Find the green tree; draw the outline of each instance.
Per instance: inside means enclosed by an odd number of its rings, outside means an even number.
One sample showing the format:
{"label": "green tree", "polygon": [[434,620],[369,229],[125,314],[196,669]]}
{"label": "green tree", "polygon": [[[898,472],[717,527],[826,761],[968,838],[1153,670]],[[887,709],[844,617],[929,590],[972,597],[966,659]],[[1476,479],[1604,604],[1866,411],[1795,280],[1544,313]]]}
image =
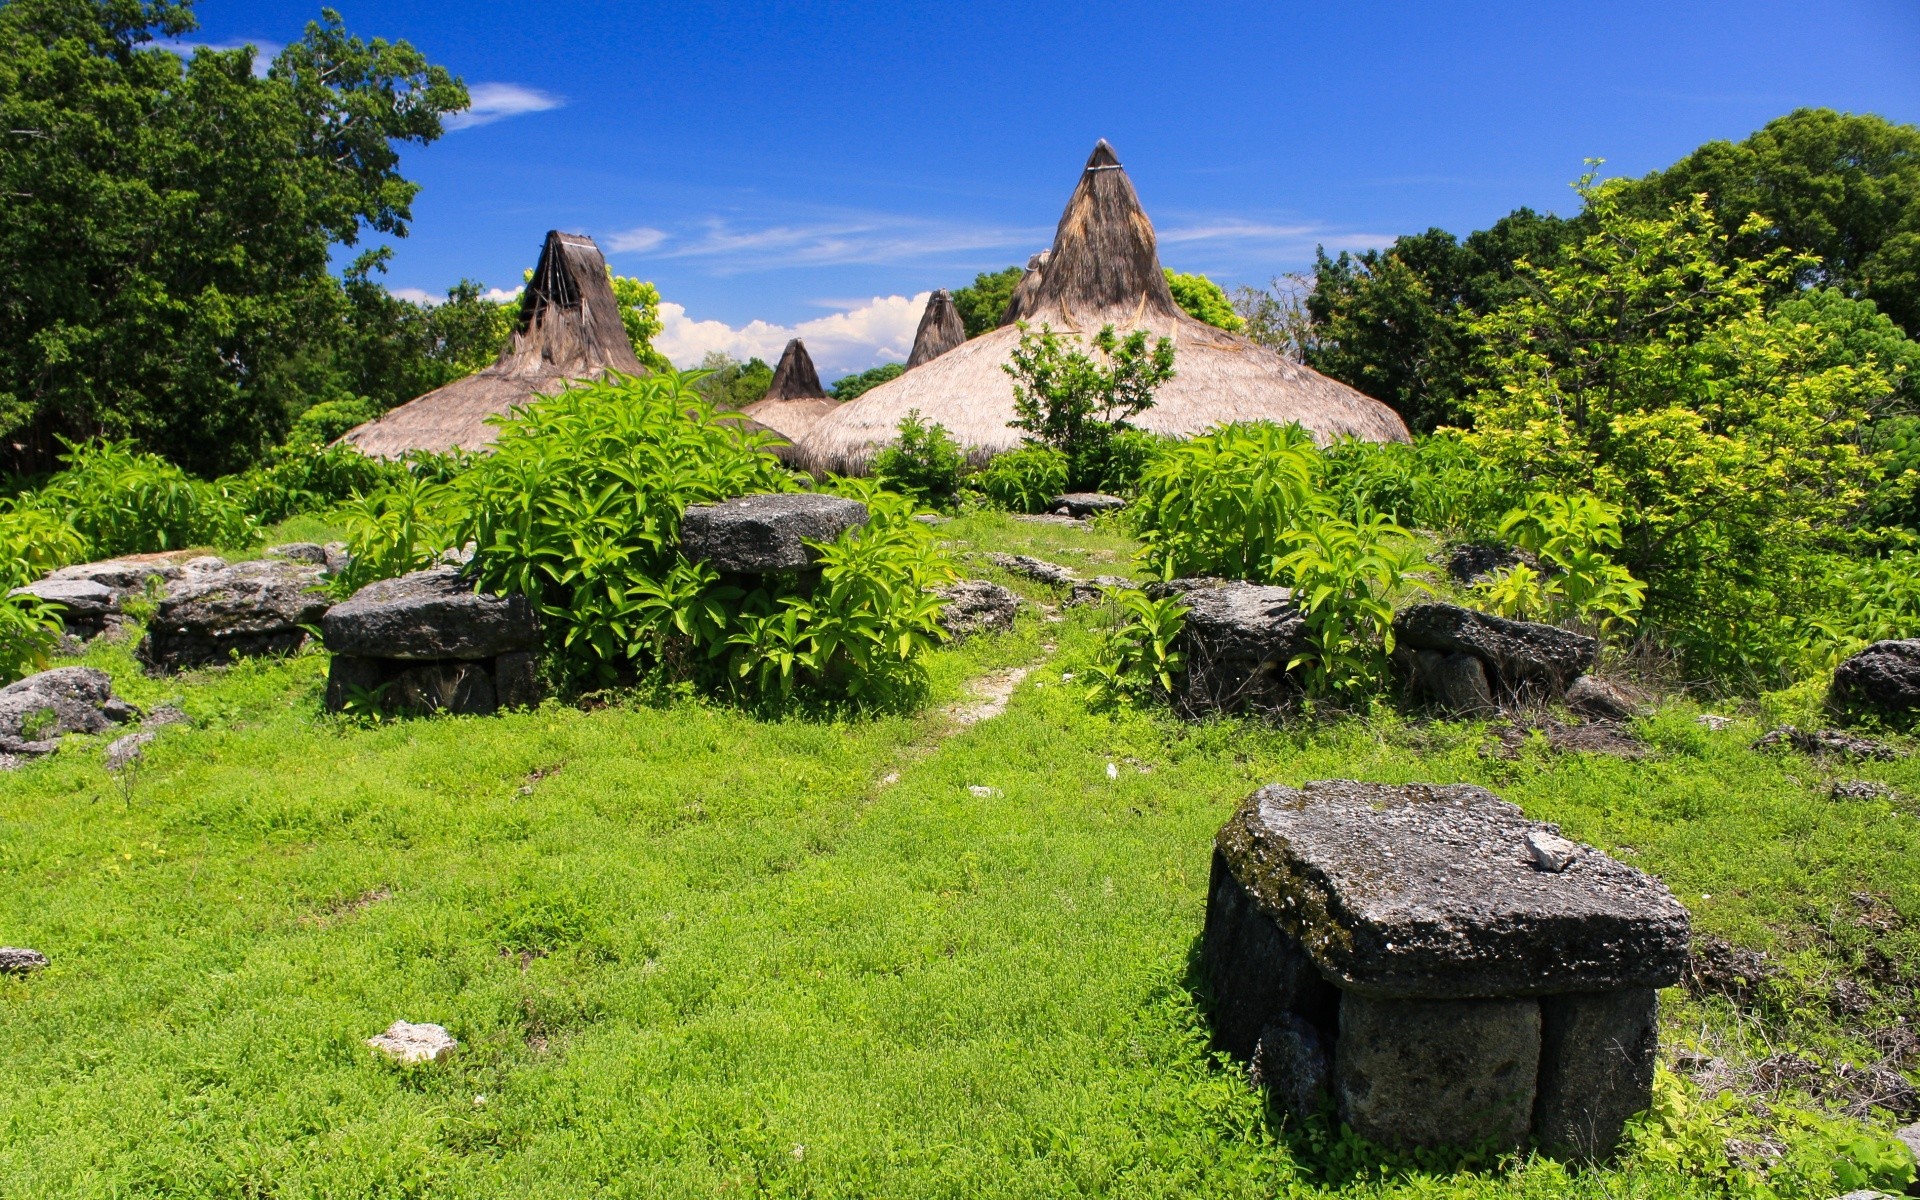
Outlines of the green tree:
{"label": "green tree", "polygon": [[1645,613],[1679,642],[1695,665],[1722,670],[1780,663],[1786,619],[1808,603],[1809,559],[1842,528],[1880,473],[1855,433],[1896,386],[1874,354],[1848,354],[1842,322],[1780,319],[1767,310],[1766,296],[1805,265],[1781,251],[1758,260],[1723,256],[1726,235],[1699,196],[1655,216],[1640,216],[1623,204],[1623,185],[1581,186],[1593,230],[1570,245],[1553,267],[1524,266],[1522,295],[1471,323],[1471,333],[1486,345],[1486,369],[1466,403],[1474,425],[1467,441],[1495,466],[1559,494],[1589,493],[1622,512],[1619,560],[1648,585]]}
{"label": "green tree", "polygon": [[327,268],[334,246],[354,246],[364,231],[404,237],[416,186],[397,173],[399,146],[431,142],[442,133],[442,116],[468,104],[465,87],[406,43],[352,38],[329,9],[258,78],[252,49],[197,51],[190,61],[150,44],[193,29],[191,5],[153,0],[11,0],[0,7],[0,207],[0,428],[14,469],[46,469],[62,437],[125,436],[203,473],[239,465],[279,437],[332,364],[327,341],[338,333],[347,299]]}
{"label": "green tree", "polygon": [[1093,355],[1068,343],[1045,326],[1036,334],[1022,321],[1019,342],[1004,370],[1013,377],[1016,418],[1010,425],[1025,432],[1028,441],[1056,448],[1068,457],[1070,488],[1097,487],[1105,476],[1117,436],[1131,427],[1128,420],[1152,406],[1156,389],[1174,376],[1174,344],[1163,336],[1149,348],[1147,331],[1137,330],[1121,339],[1109,324],[1089,341]]}
{"label": "green tree", "polygon": [[886,363],[840,378],[828,390],[835,399],[843,402],[853,399],[869,390],[893,379],[905,372],[904,363]]}
{"label": "green tree", "polygon": [[1164,267],[1163,272],[1176,303],[1192,317],[1221,329],[1237,332],[1244,328],[1245,322],[1224,290],[1204,274],[1183,274]]}
{"label": "green tree", "polygon": [[670,372],[674,369],[671,363],[650,344],[663,327],[659,312],[660,296],[654,283],[611,274],[614,293],[620,308],[623,323],[636,355],[651,372]]}
{"label": "green tree", "polygon": [[968,338],[973,338],[997,328],[1024,270],[1019,266],[1010,266],[997,272],[983,272],[977,275],[971,285],[953,290],[952,297]]}
{"label": "green tree", "polygon": [[711,351],[704,358],[699,369],[707,373],[693,385],[718,411],[735,412],[762,398],[772,381],[774,369],[756,355],[743,364],[723,351]]}
{"label": "green tree", "polygon": [[[1812,286],[1832,288],[1849,297],[1871,300],[1910,335],[1920,334],[1920,127],[1890,122],[1880,117],[1806,108],[1777,118],[1741,142],[1711,141],[1672,166],[1622,186],[1621,201],[1642,215],[1654,215],[1692,196],[1705,194],[1709,209],[1729,235],[1729,250],[1742,258],[1759,259],[1778,249],[1799,254],[1795,267],[1772,285],[1778,297]],[[1757,224],[1746,221],[1755,212],[1765,219]]]}

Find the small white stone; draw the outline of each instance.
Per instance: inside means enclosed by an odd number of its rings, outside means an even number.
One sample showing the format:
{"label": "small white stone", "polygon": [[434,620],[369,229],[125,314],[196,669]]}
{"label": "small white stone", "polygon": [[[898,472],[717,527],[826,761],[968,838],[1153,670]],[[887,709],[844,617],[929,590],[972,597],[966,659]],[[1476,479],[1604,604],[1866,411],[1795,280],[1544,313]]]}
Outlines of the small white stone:
{"label": "small white stone", "polygon": [[1117,780],[1119,776],[1119,771],[1117,765],[1110,762],[1106,764],[1106,773],[1109,780]]}
{"label": "small white stone", "polygon": [[383,1034],[367,1039],[366,1044],[376,1051],[384,1054],[403,1064],[445,1061],[459,1045],[441,1025],[429,1023],[411,1023],[396,1019]]}
{"label": "small white stone", "polygon": [[983,785],[970,785],[967,789],[971,795],[980,798],[990,798],[1000,794],[999,789]]}
{"label": "small white stone", "polygon": [[1528,833],[1526,840],[1534,865],[1542,870],[1557,873],[1564,870],[1578,855],[1580,847],[1572,841],[1544,831],[1537,830]]}
{"label": "small white stone", "polygon": [[1717,732],[1733,722],[1733,718],[1714,714],[1702,714],[1696,718],[1696,723],[1705,727],[1710,731]]}

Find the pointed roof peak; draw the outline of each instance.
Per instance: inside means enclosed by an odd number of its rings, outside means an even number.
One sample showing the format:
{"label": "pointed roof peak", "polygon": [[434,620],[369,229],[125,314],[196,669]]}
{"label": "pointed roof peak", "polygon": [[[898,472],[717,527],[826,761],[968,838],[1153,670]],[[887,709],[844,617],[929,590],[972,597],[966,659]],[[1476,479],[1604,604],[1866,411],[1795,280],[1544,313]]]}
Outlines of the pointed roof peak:
{"label": "pointed roof peak", "polygon": [[932,293],[916,331],[914,342],[906,366],[911,369],[940,356],[966,340],[964,324],[948,290],[941,289]]}
{"label": "pointed roof peak", "polygon": [[816,369],[802,339],[795,337],[786,344],[768,389],[761,399],[771,400],[827,399],[827,395],[822,386]]}
{"label": "pointed roof peak", "polygon": [[1160,268],[1154,231],[1130,181],[1108,142],[1099,140],[1062,214],[1051,250],[1041,267],[1029,303],[1008,306],[1010,317],[1021,307],[1027,320],[1110,320],[1136,328],[1146,319],[1177,320],[1179,313]]}
{"label": "pointed roof peak", "polygon": [[1105,168],[1123,169],[1111,144],[1103,138],[1098,140],[1083,169],[1090,170]]}
{"label": "pointed roof peak", "polygon": [[625,374],[644,374],[622,322],[606,261],[592,237],[552,230],[546,234],[534,272],[523,292],[515,332],[493,368],[513,372],[555,373],[582,378],[611,368]]}

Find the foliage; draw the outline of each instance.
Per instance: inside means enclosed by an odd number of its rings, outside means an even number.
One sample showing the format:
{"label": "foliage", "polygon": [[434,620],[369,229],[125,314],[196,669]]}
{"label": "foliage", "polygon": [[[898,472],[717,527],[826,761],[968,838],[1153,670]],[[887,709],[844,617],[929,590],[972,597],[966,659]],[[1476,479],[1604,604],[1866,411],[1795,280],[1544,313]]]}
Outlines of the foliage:
{"label": "foliage", "polygon": [[1854,555],[1831,554],[1814,561],[1819,605],[1797,616],[1801,631],[1797,639],[1809,649],[1809,666],[1828,668],[1873,641],[1908,638],[1920,630],[1920,539],[1903,531],[1890,536],[1873,552]]}
{"label": "foliage", "polygon": [[13,596],[0,593],[0,685],[9,684],[46,666],[59,641],[62,624],[55,607],[31,596]]}
{"label": "foliage", "polygon": [[380,411],[374,402],[364,397],[352,397],[320,401],[303,411],[291,426],[286,443],[289,448],[311,448],[324,447],[352,429],[380,415]]}
{"label": "foliage", "polygon": [[844,376],[827,389],[834,399],[843,402],[853,399],[876,387],[901,375],[906,369],[904,363],[885,363],[861,372]]}
{"label": "foliage", "polygon": [[356,244],[362,232],[404,235],[416,187],[397,174],[398,146],[434,141],[444,116],[468,104],[462,85],[407,44],[350,37],[330,10],[256,76],[253,49],[197,49],[189,60],[151,43],[194,28],[189,4],[15,0],[0,7],[0,194],[0,270],[10,298],[0,309],[0,425],[16,470],[45,470],[57,456],[58,437],[128,439],[199,471],[238,466],[279,438],[323,369],[342,304],[341,286],[328,271],[333,249]]}
{"label": "foliage", "polygon": [[1313,315],[1307,308],[1307,298],[1314,288],[1314,279],[1299,273],[1289,273],[1272,279],[1267,289],[1244,286],[1235,289],[1230,298],[1234,310],[1242,322],[1240,332],[1251,340],[1269,348],[1291,362],[1302,363],[1317,344]]}
{"label": "foliage", "polygon": [[288,446],[274,452],[263,465],[220,481],[253,521],[260,525],[276,524],[298,514],[323,511],[358,494],[370,493],[409,474],[403,465],[371,458],[347,446],[313,447]]}
{"label": "foliage", "polygon": [[342,283],[344,302],[326,339],[329,349],[315,350],[305,385],[313,405],[301,411],[287,440],[295,444],[314,435],[301,431],[301,424],[325,421],[335,436],[352,426],[338,424],[348,412],[366,412],[362,421],[493,363],[508,341],[519,309],[516,301],[499,302],[489,298],[480,283],[462,279],[438,303],[421,303],[396,296],[371,278],[371,271],[384,265],[391,252],[384,246],[350,266]]}
{"label": "foliage", "polygon": [[1384,517],[1363,511],[1351,519],[1336,515],[1317,504],[1306,509],[1288,541],[1289,549],[1271,564],[1271,576],[1290,587],[1306,624],[1308,649],[1288,663],[1309,695],[1360,705],[1388,682],[1393,641],[1391,626],[1395,602],[1408,592],[1429,586],[1416,573],[1425,566],[1423,549],[1403,529]]}
{"label": "foliage", "polygon": [[970,480],[998,507],[1015,513],[1036,513],[1044,511],[1052,499],[1067,490],[1069,461],[1066,455],[1053,447],[1029,444],[994,456],[985,468]]}
{"label": "foliage", "polygon": [[1155,600],[1137,589],[1122,589],[1111,594],[1121,616],[1118,625],[1103,638],[1089,668],[1096,702],[1105,703],[1171,694],[1175,688],[1174,677],[1185,669],[1184,654],[1175,648],[1188,608],[1175,595]]}
{"label": "foliage", "polygon": [[1489,348],[1486,378],[1470,404],[1475,427],[1465,440],[1497,468],[1559,493],[1586,492],[1621,510],[1623,565],[1648,585],[1646,611],[1701,669],[1772,673],[1776,648],[1763,644],[1762,629],[1807,606],[1805,561],[1866,497],[1879,469],[1860,449],[1854,432],[1893,388],[1875,358],[1849,363],[1837,357],[1834,327],[1774,321],[1765,309],[1765,292],[1791,265],[1784,259],[1721,261],[1716,252],[1723,236],[1698,197],[1659,217],[1635,217],[1617,203],[1617,187],[1584,189],[1596,231],[1570,246],[1560,267],[1528,270],[1531,293],[1473,323]]}
{"label": "foliage", "polygon": [[1318,256],[1313,286],[1304,303],[1313,325],[1303,359],[1308,365],[1392,406],[1417,433],[1458,421],[1471,386],[1469,375],[1481,341],[1471,328],[1471,319],[1517,297],[1524,289],[1518,264],[1550,265],[1577,227],[1568,221],[1522,208],[1462,240],[1439,228],[1401,237],[1384,250]]}
{"label": "foliage", "polygon": [[0,594],[25,585],[62,566],[81,561],[88,554],[88,544],[64,515],[54,510],[18,503],[0,506]]}
{"label": "foliage", "polygon": [[1450,431],[1416,436],[1414,443],[1374,443],[1351,438],[1338,441],[1324,451],[1319,462],[1317,488],[1327,493],[1336,510],[1351,518],[1363,511],[1378,512],[1405,526],[1442,532],[1459,539],[1493,537],[1500,519],[1526,495],[1522,481],[1490,466]]}
{"label": "foliage", "polygon": [[37,491],[20,497],[18,502],[65,519],[85,542],[87,557],[104,557],[211,545],[240,546],[250,541],[256,525],[243,504],[223,488],[194,478],[159,457],[136,450],[131,441],[68,443],[64,468]]}
{"label": "foliage", "polygon": [[1148,467],[1163,447],[1171,440],[1146,430],[1134,428],[1124,428],[1115,432],[1107,446],[1104,463],[1095,486],[1098,491],[1125,496],[1133,494]]}
{"label": "foliage", "polygon": [[615,275],[609,267],[609,276],[627,336],[637,357],[645,367],[654,372],[672,372],[674,366],[652,346],[652,339],[660,333],[663,327],[659,312],[661,299],[657,287],[651,282]]}
{"label": "foliage", "polygon": [[1183,274],[1163,267],[1163,272],[1175,302],[1189,315],[1203,322],[1228,331],[1240,332],[1246,324],[1225,291],[1204,274]]}
{"label": "foliage", "polygon": [[1013,378],[1016,419],[1009,424],[1023,431],[1029,441],[1053,447],[1068,456],[1068,486],[1078,489],[1096,486],[1106,473],[1115,438],[1131,418],[1153,406],[1155,389],[1174,376],[1174,349],[1171,339],[1162,337],[1149,348],[1147,331],[1137,330],[1121,338],[1109,324],[1087,343],[1093,355],[1066,342],[1045,325],[1037,335],[1022,322],[1020,340],[1004,370]]}
{"label": "foliage", "polygon": [[391,578],[434,565],[455,543],[454,531],[462,512],[462,498],[451,485],[406,475],[367,495],[357,495],[339,506],[334,515],[344,529],[350,557],[347,567],[334,577],[332,585],[337,595],[345,597],[374,580]]}
{"label": "foliage", "polygon": [[958,490],[967,460],[963,449],[941,424],[924,422],[918,409],[911,409],[899,424],[897,441],[883,448],[873,459],[873,476],[885,486],[936,505],[950,502]]}
{"label": "foliage", "polygon": [[737,412],[762,398],[772,383],[773,368],[756,356],[743,364],[723,351],[711,351],[703,358],[699,376],[692,385],[696,392],[718,412]]}
{"label": "foliage", "polygon": [[1024,271],[1022,267],[1014,265],[995,272],[983,272],[977,275],[972,284],[952,291],[953,302],[962,319],[967,338],[977,337],[998,327]]}
{"label": "foliage", "polygon": [[1605,634],[1620,625],[1633,625],[1644,600],[1646,587],[1605,553],[1621,545],[1619,508],[1588,495],[1565,496],[1542,492],[1533,495],[1525,506],[1511,511],[1500,526],[1500,536],[1534,556],[1539,568],[1522,563],[1501,572],[1480,588],[1490,611],[1517,619],[1579,622]]}

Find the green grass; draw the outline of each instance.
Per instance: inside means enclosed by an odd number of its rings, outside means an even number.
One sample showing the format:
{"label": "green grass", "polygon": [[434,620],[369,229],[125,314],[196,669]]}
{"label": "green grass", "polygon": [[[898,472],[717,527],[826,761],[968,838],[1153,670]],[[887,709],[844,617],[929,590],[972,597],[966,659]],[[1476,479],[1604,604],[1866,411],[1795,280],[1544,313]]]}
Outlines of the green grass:
{"label": "green grass", "polygon": [[[1639,763],[1529,751],[1516,763],[1482,757],[1480,727],[1377,717],[1278,729],[1238,721],[1184,726],[1156,713],[1091,711],[1077,674],[1092,651],[1096,613],[1073,611],[935,655],[932,702],[921,715],[848,722],[764,721],[698,702],[360,725],[321,717],[322,654],[156,681],[139,676],[125,646],[90,650],[137,704],[181,703],[196,726],[164,729],[128,787],[106,774],[97,738],[0,778],[0,942],[45,950],[55,965],[29,980],[0,980],[0,1191],[9,1196],[1266,1196],[1278,1194],[1680,1195],[1696,1187],[1647,1155],[1583,1174],[1537,1160],[1495,1173],[1354,1175],[1351,1156],[1280,1128],[1238,1069],[1210,1054],[1193,969],[1212,834],[1254,786],[1329,777],[1478,782],[1667,880],[1705,929],[1782,954],[1794,969],[1777,1005],[1758,1015],[1669,995],[1666,1036],[1738,1054],[1780,1042],[1830,1060],[1866,1058],[1865,1030],[1899,1018],[1903,984],[1875,983],[1873,1012],[1836,1019],[1822,990],[1866,963],[1920,958],[1905,921],[1920,914],[1920,820],[1901,802],[1828,800],[1829,770],[1748,750],[1754,721],[1709,734],[1680,703],[1645,724],[1657,755]],[[942,528],[957,549],[1031,552],[1101,574],[1130,548],[1124,537],[973,515]],[[449,1064],[404,1070],[376,1059],[361,1043],[396,1018],[444,1023],[463,1044]],[[989,670],[1038,662],[1003,716],[957,731],[944,712]],[[1850,769],[1920,796],[1920,762]],[[1858,892],[1896,917],[1890,929],[1859,924]]]}

